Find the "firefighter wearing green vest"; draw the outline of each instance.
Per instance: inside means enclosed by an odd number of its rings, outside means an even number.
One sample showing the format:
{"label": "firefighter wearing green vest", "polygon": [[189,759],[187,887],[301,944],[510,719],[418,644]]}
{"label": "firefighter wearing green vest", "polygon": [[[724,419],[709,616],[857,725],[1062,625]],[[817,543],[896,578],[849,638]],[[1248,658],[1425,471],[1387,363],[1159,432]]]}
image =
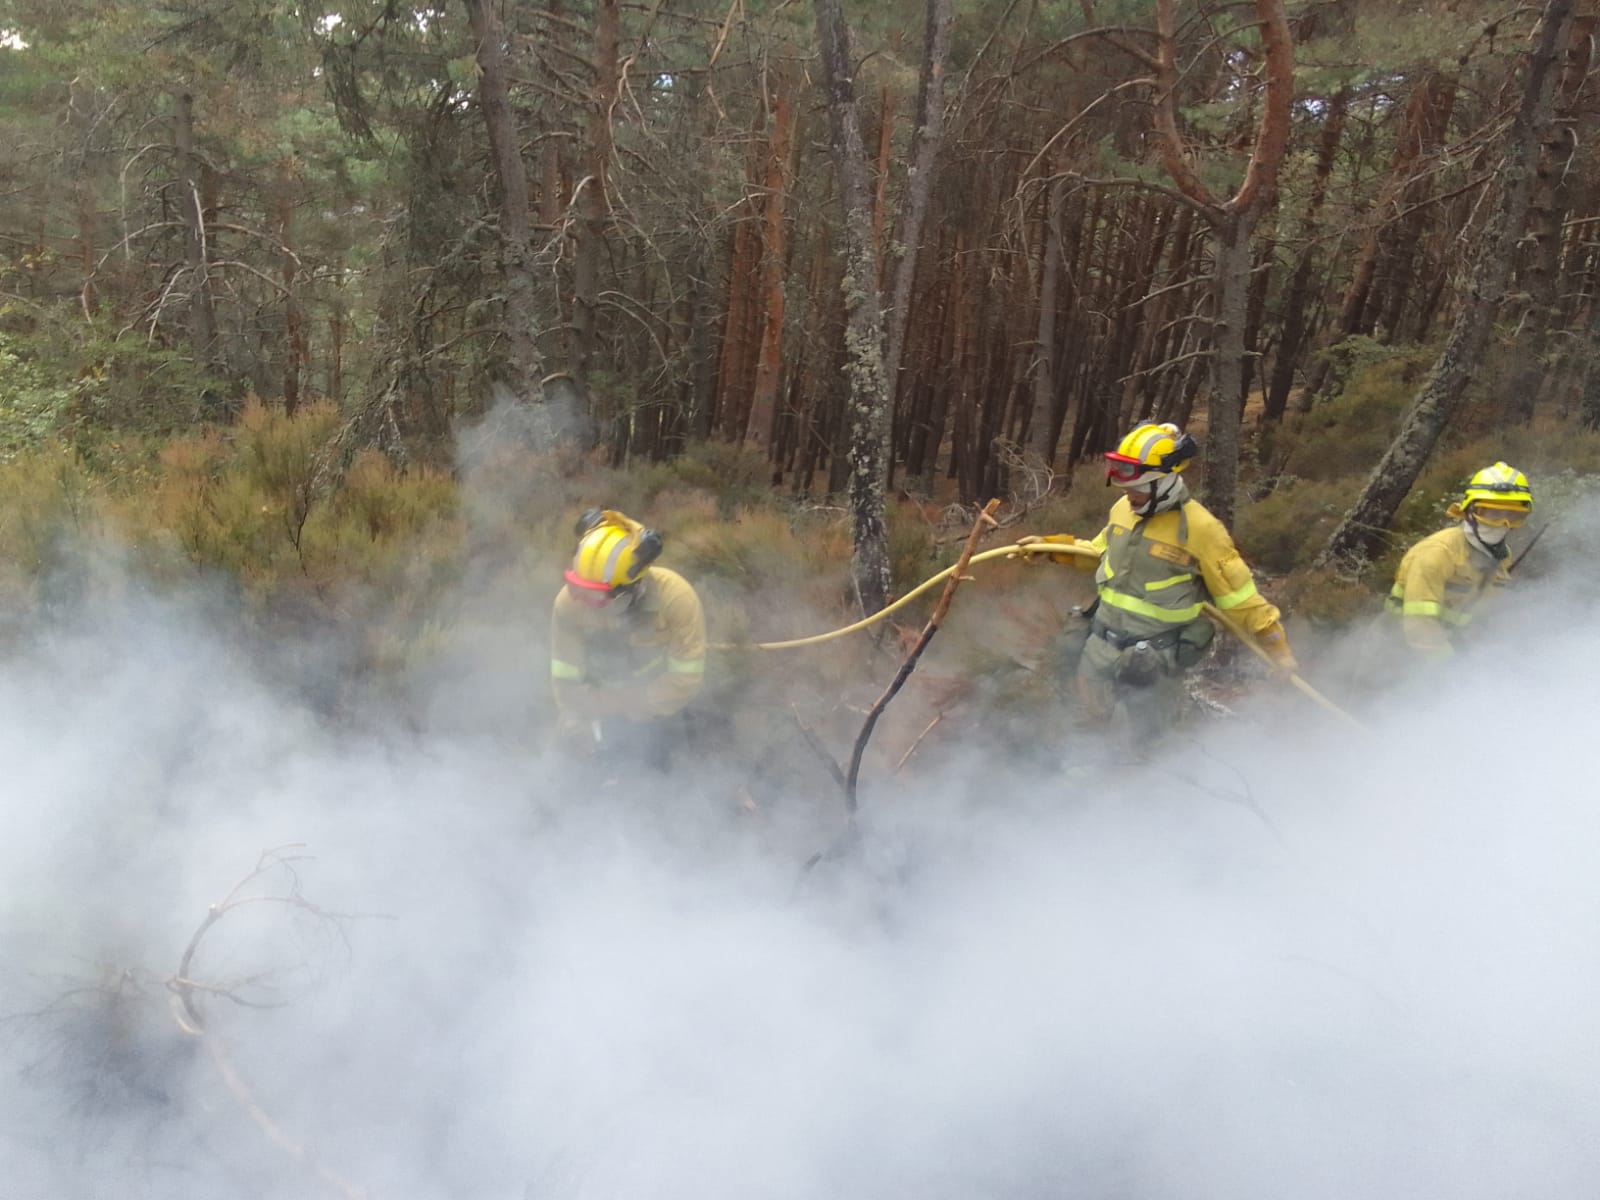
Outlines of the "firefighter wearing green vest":
{"label": "firefighter wearing green vest", "polygon": [[1533,494],[1527,476],[1502,461],[1478,471],[1470,480],[1460,502],[1451,506],[1448,514],[1457,522],[1411,546],[1402,560],[1385,608],[1398,619],[1406,646],[1424,658],[1448,658],[1453,652],[1453,634],[1472,620],[1473,612],[1486,593],[1509,583],[1507,535],[1524,524],[1533,510]]}
{"label": "firefighter wearing green vest", "polygon": [[1172,424],[1145,423],[1130,431],[1107,457],[1107,482],[1125,493],[1111,509],[1106,525],[1094,539],[1085,542],[1064,534],[1041,539],[1093,548],[1100,558],[1063,555],[1057,560],[1094,567],[1098,597],[1074,686],[1087,721],[1108,722],[1120,704],[1126,710],[1134,737],[1153,735],[1177,717],[1184,699],[1183,673],[1200,661],[1216,633],[1201,605],[1208,601],[1230,616],[1280,666],[1292,672],[1297,667],[1276,607],[1263,598],[1224,525],[1190,494],[1181,473],[1198,452],[1197,442]]}

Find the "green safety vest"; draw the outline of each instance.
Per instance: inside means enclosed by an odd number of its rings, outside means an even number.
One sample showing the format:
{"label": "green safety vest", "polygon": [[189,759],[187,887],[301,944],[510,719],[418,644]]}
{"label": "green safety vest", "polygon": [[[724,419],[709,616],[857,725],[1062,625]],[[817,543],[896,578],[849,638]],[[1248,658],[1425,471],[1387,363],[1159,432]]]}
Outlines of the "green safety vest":
{"label": "green safety vest", "polygon": [[[1096,573],[1099,602],[1096,623],[1121,635],[1144,636],[1174,631],[1201,618],[1208,595],[1196,557],[1187,549],[1188,517],[1180,508],[1137,520],[1132,527],[1109,525],[1105,532],[1105,550]],[[1177,535],[1174,542],[1148,535],[1152,526]]]}

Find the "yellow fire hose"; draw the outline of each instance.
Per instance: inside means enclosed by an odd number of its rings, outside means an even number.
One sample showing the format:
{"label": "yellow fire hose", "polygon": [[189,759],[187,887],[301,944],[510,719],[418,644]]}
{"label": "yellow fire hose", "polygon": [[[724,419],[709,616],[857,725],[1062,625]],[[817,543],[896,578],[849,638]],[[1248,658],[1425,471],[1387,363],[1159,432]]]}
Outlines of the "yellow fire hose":
{"label": "yellow fire hose", "polygon": [[[1230,617],[1209,602],[1201,605],[1208,616],[1252,651],[1276,674],[1286,679],[1294,688],[1320,707],[1353,727],[1367,732],[1364,725],[1313,687],[1296,672],[1286,670],[1273,661],[1269,654]],[[718,646],[717,649],[737,649],[784,650],[818,644],[857,632],[879,622],[944,581],[956,568],[951,566],[935,574],[877,613],[841,628],[817,635],[783,641]],[[1011,558],[1029,554],[1068,554],[1088,558],[1099,558],[1098,552],[1084,546],[1059,543],[1010,544],[971,556],[968,566],[999,558]]]}

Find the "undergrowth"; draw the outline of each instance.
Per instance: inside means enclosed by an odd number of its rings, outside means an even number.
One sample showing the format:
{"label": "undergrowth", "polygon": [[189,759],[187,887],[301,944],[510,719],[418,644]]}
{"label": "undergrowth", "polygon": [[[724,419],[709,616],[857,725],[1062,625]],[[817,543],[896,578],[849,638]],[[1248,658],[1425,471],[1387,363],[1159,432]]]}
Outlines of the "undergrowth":
{"label": "undergrowth", "polygon": [[[842,505],[798,500],[770,486],[770,468],[760,455],[725,445],[698,445],[674,460],[624,472],[569,448],[542,451],[513,439],[480,438],[454,472],[397,466],[377,452],[346,453],[342,415],[329,404],[308,404],[291,416],[279,408],[249,402],[235,423],[167,438],[112,433],[13,441],[0,465],[0,611],[8,627],[47,601],[48,582],[86,554],[110,553],[154,586],[183,587],[196,580],[225,580],[244,620],[268,632],[330,626],[353,630],[363,647],[359,665],[373,673],[408,669],[447,643],[451,615],[466,577],[522,572],[536,607],[555,596],[580,512],[591,506],[617,507],[664,532],[663,562],[692,580],[705,601],[713,641],[733,645],[811,635],[852,617],[850,521]],[[1419,355],[1374,352],[1355,364],[1344,392],[1276,433],[1273,455],[1244,483],[1261,494],[1240,504],[1234,537],[1268,593],[1297,620],[1339,625],[1373,612],[1404,547],[1446,522],[1445,511],[1473,470],[1499,459],[1511,461],[1533,477],[1542,520],[1556,514],[1581,475],[1600,471],[1600,435],[1549,422],[1495,432],[1492,406],[1476,405],[1445,440],[1399,512],[1380,558],[1358,577],[1313,568],[1314,559],[1365,483],[1418,385]],[[1003,562],[979,568],[981,597],[963,597],[930,679],[992,676],[1016,679],[998,695],[1033,694],[1039,645],[1057,642],[1069,608],[1093,595],[1085,575]],[[955,560],[971,516],[906,499],[889,512],[889,546],[897,595]],[[1027,533],[1096,534],[1116,496],[1093,463],[1072,472],[1069,487],[1022,513],[1004,509],[1008,525],[984,539],[986,549]],[[880,640],[850,639],[805,653],[804,678],[823,695],[883,674],[932,608],[933,597],[908,608]],[[772,662],[732,653],[713,674],[712,691],[728,703],[750,695]]]}

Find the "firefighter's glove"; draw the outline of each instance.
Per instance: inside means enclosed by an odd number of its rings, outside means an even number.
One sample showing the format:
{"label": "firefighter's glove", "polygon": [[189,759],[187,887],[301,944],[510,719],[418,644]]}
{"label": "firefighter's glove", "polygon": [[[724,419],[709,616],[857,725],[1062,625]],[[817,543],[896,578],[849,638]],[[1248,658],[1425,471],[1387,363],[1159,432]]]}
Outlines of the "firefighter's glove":
{"label": "firefighter's glove", "polygon": [[1298,672],[1298,663],[1281,626],[1276,624],[1260,635],[1259,644],[1275,665],[1285,674],[1292,674]]}
{"label": "firefighter's glove", "polygon": [[[1098,561],[1098,553],[1092,554],[1053,553],[1049,554],[1019,552],[1012,556],[1022,559],[1025,563],[1047,557],[1053,562],[1088,570],[1094,569]],[[1092,549],[1089,543],[1081,541],[1071,534],[1056,534],[1043,536],[1031,535],[1018,539],[1018,546],[1042,544],[1059,544],[1065,546],[1081,545],[1086,549]]]}

